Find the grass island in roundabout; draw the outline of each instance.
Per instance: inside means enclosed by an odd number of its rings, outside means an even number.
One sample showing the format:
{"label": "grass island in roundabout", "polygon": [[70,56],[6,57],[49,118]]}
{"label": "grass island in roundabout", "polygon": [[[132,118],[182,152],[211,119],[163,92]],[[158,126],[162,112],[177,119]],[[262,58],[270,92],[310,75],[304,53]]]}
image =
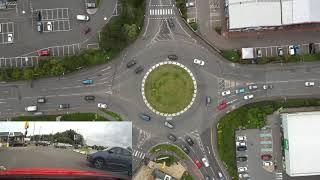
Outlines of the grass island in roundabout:
{"label": "grass island in roundabout", "polygon": [[144,77],[142,85],[142,93],[144,100],[146,104],[151,110],[157,114],[165,116],[175,116],[179,115],[189,109],[193,103],[196,96],[197,88],[195,79],[192,73],[188,68],[181,64],[176,62],[169,61],[165,61],[155,65],[148,71]]}

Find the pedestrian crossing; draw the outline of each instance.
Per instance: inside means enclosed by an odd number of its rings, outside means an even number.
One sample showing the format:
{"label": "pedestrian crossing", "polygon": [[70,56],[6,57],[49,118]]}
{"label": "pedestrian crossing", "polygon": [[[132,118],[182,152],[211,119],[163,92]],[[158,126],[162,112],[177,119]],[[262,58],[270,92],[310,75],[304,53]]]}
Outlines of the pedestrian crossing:
{"label": "pedestrian crossing", "polygon": [[146,153],[142,152],[139,151],[134,149],[132,154],[135,158],[136,157],[140,159],[144,159],[146,157]]}
{"label": "pedestrian crossing", "polygon": [[276,180],[282,180],[283,179],[283,175],[282,172],[277,173],[275,174],[276,176]]}
{"label": "pedestrian crossing", "polygon": [[150,16],[154,16],[169,15],[175,15],[175,14],[172,8],[167,8],[163,9],[151,9],[149,10],[149,14]]}

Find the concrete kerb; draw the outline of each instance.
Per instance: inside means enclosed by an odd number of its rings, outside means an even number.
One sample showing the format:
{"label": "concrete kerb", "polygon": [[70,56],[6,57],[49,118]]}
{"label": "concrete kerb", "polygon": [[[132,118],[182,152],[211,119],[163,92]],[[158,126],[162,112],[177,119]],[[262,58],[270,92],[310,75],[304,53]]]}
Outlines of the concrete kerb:
{"label": "concrete kerb", "polygon": [[[144,102],[149,109],[156,114],[162,116],[168,117],[172,117],[180,115],[188,110],[193,104],[195,100],[197,92],[197,83],[195,78],[193,74],[187,67],[180,63],[172,61],[163,61],[165,62],[161,62],[154,65],[149,69],[143,78],[142,82],[141,91],[143,99]],[[186,70],[191,77],[193,81],[194,87],[194,91],[192,99],[188,106],[184,109],[176,113],[168,114],[170,113],[162,113],[156,110],[150,105],[145,96],[144,88],[145,84],[145,82],[148,76],[153,70],[162,65],[168,65],[166,64],[176,65]]]}

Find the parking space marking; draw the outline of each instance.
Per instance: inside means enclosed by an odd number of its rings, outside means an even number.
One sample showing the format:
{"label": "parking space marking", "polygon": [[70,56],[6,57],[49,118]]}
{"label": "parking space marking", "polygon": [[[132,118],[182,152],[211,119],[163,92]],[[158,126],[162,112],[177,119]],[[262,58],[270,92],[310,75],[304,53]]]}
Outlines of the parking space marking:
{"label": "parking space marking", "polygon": [[[43,32],[54,32],[69,31],[73,30],[71,28],[70,21],[69,12],[68,14],[69,9],[67,8],[57,8],[53,9],[38,9],[35,11],[40,11],[42,15],[43,30]],[[52,30],[48,30],[48,22],[51,22],[52,24]]]}
{"label": "parking space marking", "polygon": [[[1,33],[0,31],[1,36],[0,40],[0,44],[9,44],[13,43],[14,39],[14,23],[12,22],[6,22],[4,23],[0,23],[0,25]],[[13,37],[12,42],[8,42],[8,35],[11,34],[12,34]]]}
{"label": "parking space marking", "polygon": [[25,57],[16,57],[4,58],[0,58],[0,68],[11,68],[15,67],[16,68],[31,67],[38,63],[38,56],[27,56]]}

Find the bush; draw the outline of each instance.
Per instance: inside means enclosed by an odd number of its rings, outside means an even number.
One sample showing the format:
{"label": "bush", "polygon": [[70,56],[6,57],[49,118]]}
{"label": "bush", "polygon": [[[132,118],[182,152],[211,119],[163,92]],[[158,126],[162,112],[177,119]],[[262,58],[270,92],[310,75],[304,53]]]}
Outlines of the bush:
{"label": "bush", "polygon": [[222,56],[229,60],[233,62],[239,62],[240,58],[241,60],[241,55],[240,51],[236,49],[231,49],[233,50],[222,50]]}
{"label": "bush", "polygon": [[182,17],[183,18],[186,20],[187,20],[187,11],[186,4],[186,0],[176,0],[176,5],[178,8],[179,9],[180,9]]}
{"label": "bush", "polygon": [[221,27],[216,27],[214,28],[216,32],[220,35],[221,35],[222,29]]}
{"label": "bush", "polygon": [[196,31],[197,31],[198,27],[198,24],[196,22],[193,22],[189,23],[193,30]]}
{"label": "bush", "polygon": [[186,171],[185,171],[180,180],[193,180],[194,178]]}

